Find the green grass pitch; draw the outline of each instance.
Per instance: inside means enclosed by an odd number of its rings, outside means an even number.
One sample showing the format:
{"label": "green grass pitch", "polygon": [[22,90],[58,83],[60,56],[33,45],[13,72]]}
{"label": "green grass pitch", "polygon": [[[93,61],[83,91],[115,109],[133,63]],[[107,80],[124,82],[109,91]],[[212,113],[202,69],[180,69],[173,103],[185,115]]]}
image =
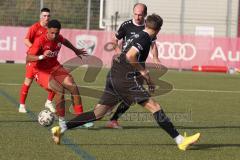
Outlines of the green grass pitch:
{"label": "green grass pitch", "polygon": [[[56,145],[52,143],[49,128],[45,128],[39,125],[36,120],[36,116],[43,108],[48,93],[42,89],[34,82],[29,92],[26,103],[30,112],[27,114],[20,114],[17,109],[19,96],[19,92],[24,76],[24,65],[16,64],[0,64],[0,160],[52,160],[69,159],[67,160],[84,159],[89,160],[93,159],[108,160],[112,159],[117,160],[137,159],[146,160],[152,159],[157,160],[234,160],[239,159],[240,155],[240,75],[234,75],[215,73],[197,73],[185,71],[180,72],[171,70],[160,78],[173,86],[173,90],[166,94],[154,97],[162,106],[172,120],[176,127],[182,134],[186,131],[189,135],[200,131],[201,135],[200,141],[185,152],[179,151],[173,140],[161,129],[157,125],[147,111],[138,105],[132,106],[128,112],[120,119],[120,123],[125,129],[119,130],[106,129],[104,125],[110,117],[108,116],[101,120],[95,123],[95,127],[91,129],[75,129],[68,132],[63,136],[63,140],[61,145]],[[82,96],[85,110],[90,110],[99,100],[92,95],[88,96],[88,89],[96,90],[96,94],[103,89],[105,82],[105,77],[108,71],[103,69],[97,77],[96,81],[91,83],[84,82],[83,77],[87,68],[79,68],[72,73],[78,85],[87,87],[79,91],[85,96]]]}

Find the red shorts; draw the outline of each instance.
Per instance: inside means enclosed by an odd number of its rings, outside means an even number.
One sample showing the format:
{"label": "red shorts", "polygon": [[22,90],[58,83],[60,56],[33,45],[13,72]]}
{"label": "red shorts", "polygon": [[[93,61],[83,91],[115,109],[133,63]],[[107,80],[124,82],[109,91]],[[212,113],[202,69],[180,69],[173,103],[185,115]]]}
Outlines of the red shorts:
{"label": "red shorts", "polygon": [[57,65],[59,66],[56,66],[50,70],[38,70],[36,69],[35,79],[38,84],[42,87],[48,90],[52,90],[51,89],[49,84],[51,80],[55,80],[56,81],[60,84],[62,84],[64,80],[67,76],[71,76],[66,69],[64,69],[61,65]]}
{"label": "red shorts", "polygon": [[35,62],[29,62],[26,64],[26,68],[25,77],[30,79],[34,79],[34,77],[36,73],[35,71],[37,71],[33,68],[35,68],[36,64]]}

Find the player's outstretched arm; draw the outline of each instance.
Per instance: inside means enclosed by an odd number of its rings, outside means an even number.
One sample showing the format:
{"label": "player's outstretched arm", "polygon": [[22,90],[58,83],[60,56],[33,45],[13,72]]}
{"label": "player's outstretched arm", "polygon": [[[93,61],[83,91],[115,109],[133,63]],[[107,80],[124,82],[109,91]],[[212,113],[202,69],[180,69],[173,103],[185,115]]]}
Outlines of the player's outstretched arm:
{"label": "player's outstretched arm", "polygon": [[84,48],[80,49],[78,49],[74,46],[72,44],[69,40],[65,39],[64,38],[63,45],[67,47],[73,51],[74,51],[77,56],[81,58],[81,56],[86,56],[87,54],[87,50],[86,52]]}

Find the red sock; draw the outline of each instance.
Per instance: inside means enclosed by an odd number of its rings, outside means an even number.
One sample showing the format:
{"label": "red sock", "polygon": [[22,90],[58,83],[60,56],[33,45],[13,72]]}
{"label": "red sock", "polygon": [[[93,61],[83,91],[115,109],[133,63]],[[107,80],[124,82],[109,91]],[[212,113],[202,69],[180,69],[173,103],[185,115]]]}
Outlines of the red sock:
{"label": "red sock", "polygon": [[24,84],[23,84],[21,88],[20,95],[20,104],[25,104],[25,103],[29,89],[30,86],[28,86]]}
{"label": "red sock", "polygon": [[52,101],[55,95],[56,94],[52,91],[49,91],[48,94],[48,98],[46,98],[50,101]]}
{"label": "red sock", "polygon": [[65,116],[65,107],[61,107],[57,105],[56,108],[58,116],[63,117]]}
{"label": "red sock", "polygon": [[73,110],[74,108],[74,114],[79,115],[82,113],[83,113],[83,108],[81,104],[79,105],[74,105]]}

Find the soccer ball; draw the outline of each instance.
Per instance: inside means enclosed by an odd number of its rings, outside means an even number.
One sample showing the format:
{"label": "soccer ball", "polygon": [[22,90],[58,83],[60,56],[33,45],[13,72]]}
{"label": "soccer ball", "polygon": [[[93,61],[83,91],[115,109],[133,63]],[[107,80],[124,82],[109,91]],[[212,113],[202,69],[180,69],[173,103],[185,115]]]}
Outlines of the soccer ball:
{"label": "soccer ball", "polygon": [[54,114],[50,111],[46,109],[44,110],[42,110],[38,115],[38,121],[41,126],[47,127],[52,125],[55,119],[55,118]]}

